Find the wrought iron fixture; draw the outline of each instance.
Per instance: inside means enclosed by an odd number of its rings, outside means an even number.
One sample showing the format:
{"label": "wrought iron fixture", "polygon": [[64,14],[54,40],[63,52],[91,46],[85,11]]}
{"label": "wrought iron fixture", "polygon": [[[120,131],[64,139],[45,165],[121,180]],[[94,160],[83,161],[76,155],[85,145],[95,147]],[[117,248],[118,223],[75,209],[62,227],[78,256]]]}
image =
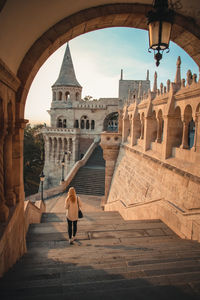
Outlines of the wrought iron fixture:
{"label": "wrought iron fixture", "polygon": [[[168,0],[153,0],[153,10],[149,11],[147,16],[148,20],[149,32],[149,53],[151,48],[154,52],[154,57],[156,61],[156,66],[159,66],[162,55],[164,50],[168,50],[167,52],[169,52],[169,46],[171,31],[174,18],[174,10],[170,8],[169,9]],[[174,8],[174,6],[170,0],[170,7]]]}

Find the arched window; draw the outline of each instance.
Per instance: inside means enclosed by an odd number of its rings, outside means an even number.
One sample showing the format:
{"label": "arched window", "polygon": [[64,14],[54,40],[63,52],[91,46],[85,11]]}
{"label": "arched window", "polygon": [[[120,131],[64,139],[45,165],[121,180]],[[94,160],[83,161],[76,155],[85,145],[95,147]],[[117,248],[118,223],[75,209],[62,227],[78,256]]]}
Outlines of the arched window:
{"label": "arched window", "polygon": [[65,94],[65,99],[67,102],[70,98],[70,94],[68,90]]}
{"label": "arched window", "polygon": [[152,115],[151,122],[151,131],[152,129],[151,134],[151,141],[154,142],[155,142],[155,141],[157,137],[157,126],[156,113],[154,110]]}
{"label": "arched window", "polygon": [[66,128],[67,126],[67,120],[65,118],[63,121],[63,128]]}
{"label": "arched window", "polygon": [[79,121],[77,120],[75,120],[75,128],[79,128]]}
{"label": "arched window", "polygon": [[103,130],[106,131],[112,131],[117,132],[118,130],[118,114],[119,113],[115,112],[110,114],[104,119]]}
{"label": "arched window", "polygon": [[85,125],[85,123],[83,119],[81,121],[81,129],[84,129]]}
{"label": "arched window", "polygon": [[91,122],[91,130],[94,130],[95,126],[95,121],[93,119]]}
{"label": "arched window", "polygon": [[58,127],[61,128],[62,128],[62,119],[58,119]]}
{"label": "arched window", "polygon": [[79,93],[77,91],[75,96],[76,100],[77,102],[79,99]]}
{"label": "arched window", "polygon": [[57,100],[61,101],[62,99],[62,93],[63,92],[59,91],[59,99]]}
{"label": "arched window", "polygon": [[189,122],[188,131],[188,145],[190,150],[192,148],[194,144],[195,128],[195,121],[194,123],[193,119]]}
{"label": "arched window", "polygon": [[53,95],[53,101],[56,101],[56,92],[54,90]]}
{"label": "arched window", "polygon": [[172,140],[172,146],[175,147],[180,147],[181,143],[182,143],[183,129],[183,125],[181,117],[181,112],[180,107],[177,106],[174,113],[175,121],[173,133]]}
{"label": "arched window", "polygon": [[86,120],[86,129],[89,129],[89,120]]}

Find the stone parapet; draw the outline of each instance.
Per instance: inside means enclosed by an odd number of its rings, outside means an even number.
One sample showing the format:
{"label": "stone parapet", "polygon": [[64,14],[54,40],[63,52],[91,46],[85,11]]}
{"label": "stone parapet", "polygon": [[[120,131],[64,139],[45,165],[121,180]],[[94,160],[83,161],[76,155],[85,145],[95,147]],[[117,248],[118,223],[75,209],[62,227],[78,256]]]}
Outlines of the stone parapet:
{"label": "stone parapet", "polygon": [[121,134],[119,133],[115,133],[103,132],[101,135],[101,141],[100,146],[102,147],[103,151],[103,156],[106,162],[105,177],[105,197],[104,199],[105,203],[106,203],[109,192],[112,179],[115,167],[115,164],[118,156],[121,140]]}
{"label": "stone parapet", "polygon": [[60,134],[58,135],[63,134],[71,134],[75,135],[79,133],[80,133],[80,129],[78,128],[61,128],[49,127],[45,127],[47,128],[43,128],[41,131],[42,134]]}

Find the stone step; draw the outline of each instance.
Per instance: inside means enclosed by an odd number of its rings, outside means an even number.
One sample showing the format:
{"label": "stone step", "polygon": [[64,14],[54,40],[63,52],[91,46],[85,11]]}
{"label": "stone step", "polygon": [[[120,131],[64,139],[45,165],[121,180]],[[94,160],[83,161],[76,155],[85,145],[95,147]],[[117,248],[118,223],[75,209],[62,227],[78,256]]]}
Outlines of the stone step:
{"label": "stone step", "polygon": [[78,229],[77,240],[73,245],[69,245],[67,233],[67,225],[65,219],[65,213],[44,213],[42,219],[43,223],[31,225],[27,235],[28,252],[22,258],[0,281],[1,299],[35,299],[96,299],[151,299],[180,299],[197,299],[200,295],[200,243],[181,239],[159,220],[126,221],[122,219],[118,212],[99,212],[85,212],[84,218],[78,221]]}

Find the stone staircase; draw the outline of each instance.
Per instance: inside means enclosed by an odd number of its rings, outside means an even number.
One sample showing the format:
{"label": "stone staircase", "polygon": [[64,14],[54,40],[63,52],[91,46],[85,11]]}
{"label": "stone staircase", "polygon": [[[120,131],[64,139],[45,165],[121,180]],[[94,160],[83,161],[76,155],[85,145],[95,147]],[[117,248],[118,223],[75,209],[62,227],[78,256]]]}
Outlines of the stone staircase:
{"label": "stone staircase", "polygon": [[103,158],[103,152],[100,146],[97,146],[94,150],[92,154],[86,164],[86,165],[79,169],[79,170],[69,185],[68,188],[72,186],[75,187],[76,191],[79,194],[90,195],[96,195],[100,196],[104,195],[105,191],[105,161]]}
{"label": "stone staircase", "polygon": [[0,281],[0,300],[16,299],[25,300],[67,300],[83,299],[108,300],[143,299],[147,300],[200,299],[200,244],[194,241],[182,240],[178,237],[164,224],[160,220],[142,221],[124,221],[117,212],[85,212],[83,219],[79,220],[77,240],[73,245],[69,245],[67,238],[67,228],[64,213],[44,213],[40,224],[31,224],[27,237],[28,251]]}

